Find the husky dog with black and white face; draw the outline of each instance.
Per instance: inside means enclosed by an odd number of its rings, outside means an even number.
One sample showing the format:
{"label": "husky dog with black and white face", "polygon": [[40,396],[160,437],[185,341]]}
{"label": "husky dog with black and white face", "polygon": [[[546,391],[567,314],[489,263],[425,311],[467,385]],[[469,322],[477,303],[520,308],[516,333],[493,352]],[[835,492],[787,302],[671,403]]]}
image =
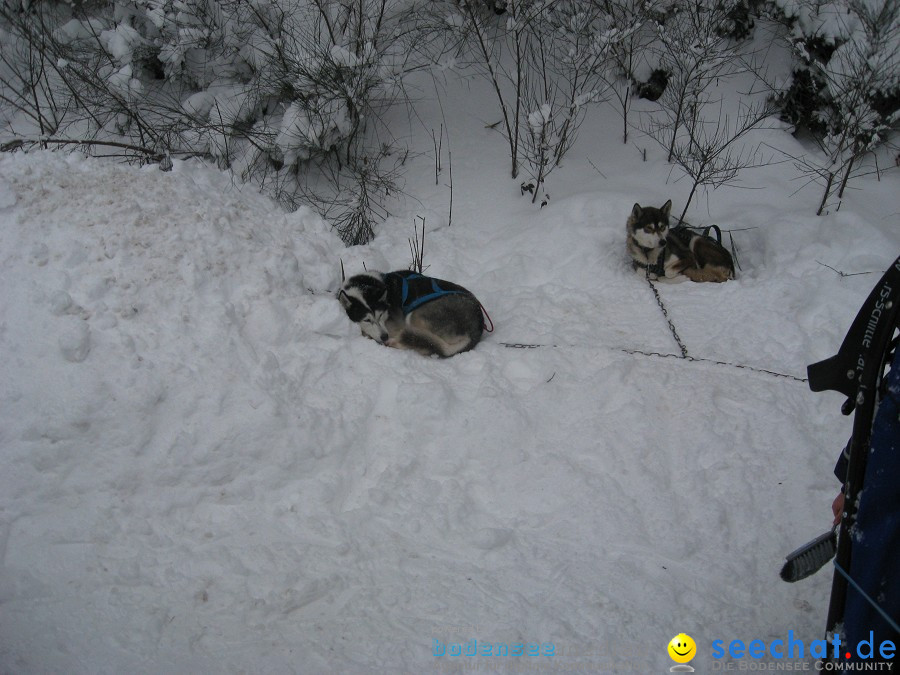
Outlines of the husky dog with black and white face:
{"label": "husky dog with black and white face", "polygon": [[370,272],[353,276],[344,281],[338,293],[338,298],[351,320],[359,325],[363,335],[389,347],[414,350],[424,355],[447,357],[473,348],[481,338],[484,327],[481,304],[470,291],[453,283],[404,270],[387,273]]}
{"label": "husky dog with black and white face", "polygon": [[715,240],[684,227],[670,228],[669,221],[672,203],[669,199],[661,208],[645,207],[635,204],[626,224],[627,234],[627,248],[635,268],[644,270],[653,279],[663,276],[670,279],[683,275],[696,282],[722,282],[735,277],[733,258],[730,253]]}

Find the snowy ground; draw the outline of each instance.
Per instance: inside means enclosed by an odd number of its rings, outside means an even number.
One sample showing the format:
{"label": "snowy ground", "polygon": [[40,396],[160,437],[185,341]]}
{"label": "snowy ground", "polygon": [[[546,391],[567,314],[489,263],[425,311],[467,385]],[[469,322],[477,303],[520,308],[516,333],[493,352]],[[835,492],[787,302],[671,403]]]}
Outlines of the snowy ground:
{"label": "snowy ground", "polygon": [[[850,430],[836,394],[812,394],[804,382],[806,364],[833,355],[861,302],[900,248],[897,172],[859,183],[838,213],[816,218],[818,187],[797,190],[789,164],[746,175],[748,190],[722,189],[688,215],[691,221],[738,229],[741,276],[725,285],[663,284],[659,290],[694,361],[648,355],[679,353],[651,291],[624,256],[624,221],[633,203],[682,206],[687,192],[650,140],[621,145],[613,111],[599,110],[564,167],[551,175],[551,205],[540,210],[518,195],[489,107],[468,109],[483,92],[442,92],[443,119],[436,98],[420,102],[421,118],[446,127],[452,152],[453,212],[449,228],[447,173],[434,185],[433,158],[422,155],[409,167],[406,200],[370,246],[345,250],[326,224],[309,212],[285,214],[263,197],[196,162],[178,163],[171,173],[44,153],[0,157],[0,463],[0,673],[232,673],[431,672],[464,664],[491,671],[665,672],[671,664],[665,645],[679,631],[697,640],[697,670],[710,670],[713,639],[821,638],[830,577],[825,573],[790,587],[777,579],[784,554],[827,528],[837,486],[830,469]],[[462,283],[478,295],[497,327],[474,351],[443,361],[387,349],[361,337],[334,299],[342,257],[347,270],[405,268],[416,215],[426,217],[428,273]],[[554,656],[435,657],[434,646],[470,642],[554,645]],[[431,148],[431,127],[410,125],[410,143],[421,153]],[[771,141],[786,147],[796,143],[786,132],[770,131]],[[502,342],[546,345],[512,350]]]}

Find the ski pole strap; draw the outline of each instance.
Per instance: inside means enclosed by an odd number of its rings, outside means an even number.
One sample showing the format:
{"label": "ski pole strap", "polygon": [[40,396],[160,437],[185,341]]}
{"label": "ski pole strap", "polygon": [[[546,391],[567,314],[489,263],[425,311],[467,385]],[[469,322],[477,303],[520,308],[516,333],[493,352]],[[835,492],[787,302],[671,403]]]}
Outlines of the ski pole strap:
{"label": "ski pole strap", "polygon": [[843,568],[835,559],[834,562],[834,567],[848,582],[881,616],[896,632],[900,633],[900,626],[897,621],[887,614],[887,612],[875,602]]}

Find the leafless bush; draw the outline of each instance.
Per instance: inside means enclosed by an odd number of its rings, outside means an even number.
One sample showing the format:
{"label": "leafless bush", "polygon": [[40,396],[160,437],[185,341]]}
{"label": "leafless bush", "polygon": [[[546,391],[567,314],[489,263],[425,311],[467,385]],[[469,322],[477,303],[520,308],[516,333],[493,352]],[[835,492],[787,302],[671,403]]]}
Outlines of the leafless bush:
{"label": "leafless bush", "polygon": [[678,221],[682,222],[698,189],[713,189],[734,183],[741,171],[771,164],[771,158],[761,155],[761,144],[741,145],[741,141],[751,131],[758,128],[773,112],[769,104],[764,102],[748,107],[744,105],[735,117],[725,114],[720,105],[718,116],[711,120],[705,119],[698,108],[692,108],[683,121],[684,134],[680,136],[670,150],[673,160],[692,181],[691,190]]}
{"label": "leafless bush", "polygon": [[602,42],[609,50],[611,58],[607,66],[599,70],[615,101],[623,124],[622,135],[623,143],[627,143],[629,136],[629,116],[634,95],[634,84],[637,80],[637,71],[645,58],[645,54],[656,37],[655,25],[653,19],[658,10],[656,2],[643,0],[592,0],[593,5],[601,12],[606,28],[600,34]]}
{"label": "leafless bush", "polygon": [[[96,150],[103,145],[123,156],[159,157],[183,153],[208,155],[243,178],[271,188],[282,202],[291,203],[301,192],[321,211],[334,214],[335,205],[345,204],[349,211],[336,217],[348,243],[367,240],[384,209],[384,194],[395,186],[395,166],[379,167],[394,143],[385,114],[404,97],[403,77],[428,63],[419,57],[427,39],[419,35],[418,15],[422,0],[294,0],[283,3],[261,3],[250,0],[183,0],[173,12],[167,3],[139,3],[114,11],[111,3],[33,3],[25,9],[0,2],[0,102],[16,112],[13,134],[24,143],[53,136],[59,142]],[[358,185],[370,180],[354,201],[343,198],[347,183]]]}
{"label": "leafless bush", "polygon": [[720,79],[738,73],[742,67],[737,44],[721,31],[728,20],[728,9],[722,2],[686,2],[678,4],[674,13],[658,26],[659,67],[669,74],[668,83],[659,100],[664,119],[656,122],[653,135],[658,138],[662,134],[668,135],[668,162],[673,160],[680,133],[690,117],[712,100],[710,90]]}
{"label": "leafless bush", "polygon": [[888,138],[900,120],[900,105],[896,102],[900,95],[900,4],[892,0],[870,3],[859,0],[848,0],[849,17],[842,17],[849,39],[838,47],[831,59],[817,68],[827,87],[832,101],[832,113],[828,122],[828,132],[820,141],[820,146],[827,157],[827,167],[820,165],[811,173],[824,175],[824,191],[816,214],[821,216],[830,198],[841,200],[851,178],[860,172],[861,158],[872,152]]}
{"label": "leafless bush", "polygon": [[414,221],[414,237],[408,240],[411,256],[410,270],[423,274],[424,267],[425,237],[425,217],[418,217],[421,221],[421,237],[419,234],[418,227]]}
{"label": "leafless bush", "polygon": [[610,56],[608,49],[596,40],[600,9],[591,3],[566,0],[550,3],[540,0],[508,0],[505,14],[499,18],[484,3],[468,1],[459,3],[454,20],[444,26],[444,30],[459,40],[454,45],[463,63],[473,68],[490,83],[499,107],[501,118],[499,125],[508,144],[512,177],[517,178],[524,162],[535,183],[539,184],[562,159],[575,140],[587,104],[602,100],[606,87],[600,71]]}
{"label": "leafless bush", "polygon": [[55,73],[53,64],[48,61],[47,33],[43,30],[38,30],[44,23],[44,15],[47,9],[43,4],[36,6],[33,14],[29,14],[9,3],[0,3],[0,33],[3,47],[0,51],[0,101],[32,123],[40,136],[55,134],[66,114],[67,100],[59,100],[57,93],[58,79],[54,78]]}

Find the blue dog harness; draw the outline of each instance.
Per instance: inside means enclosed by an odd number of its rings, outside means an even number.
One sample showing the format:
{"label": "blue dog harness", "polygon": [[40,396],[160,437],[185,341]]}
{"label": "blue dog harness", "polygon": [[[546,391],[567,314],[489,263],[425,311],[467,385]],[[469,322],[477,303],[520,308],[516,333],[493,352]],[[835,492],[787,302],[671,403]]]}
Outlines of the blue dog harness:
{"label": "blue dog harness", "polygon": [[439,280],[410,271],[390,272],[385,276],[395,276],[401,278],[401,300],[400,305],[404,315],[408,314],[424,304],[443,296],[457,294],[466,294],[461,290],[445,289],[440,287]]}

